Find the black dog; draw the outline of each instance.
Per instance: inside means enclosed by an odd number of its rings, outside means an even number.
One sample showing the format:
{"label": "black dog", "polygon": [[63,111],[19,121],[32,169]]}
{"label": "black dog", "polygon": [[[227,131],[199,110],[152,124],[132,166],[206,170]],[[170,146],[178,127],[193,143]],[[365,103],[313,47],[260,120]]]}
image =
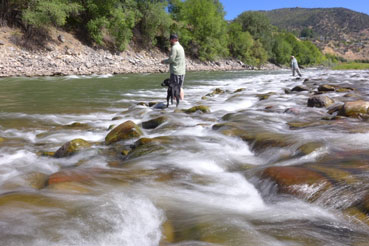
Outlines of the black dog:
{"label": "black dog", "polygon": [[169,79],[165,79],[162,83],[161,86],[166,86],[168,87],[167,94],[167,108],[169,105],[169,99],[171,99],[171,104],[173,104],[173,100],[175,97],[176,101],[176,107],[178,107],[179,103],[180,92],[180,88],[179,84],[173,82]]}

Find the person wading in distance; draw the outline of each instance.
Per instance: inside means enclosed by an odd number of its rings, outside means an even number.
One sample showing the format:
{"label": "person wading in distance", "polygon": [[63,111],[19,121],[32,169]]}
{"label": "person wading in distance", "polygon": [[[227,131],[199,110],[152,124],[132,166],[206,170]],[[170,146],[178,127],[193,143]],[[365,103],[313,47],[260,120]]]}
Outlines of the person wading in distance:
{"label": "person wading in distance", "polygon": [[295,73],[296,71],[300,78],[302,76],[299,68],[298,63],[295,57],[293,56],[291,56],[291,61],[292,75],[295,76]]}
{"label": "person wading in distance", "polygon": [[184,97],[183,86],[185,76],[186,64],[185,57],[185,53],[183,48],[179,42],[178,36],[175,34],[171,34],[169,40],[170,38],[171,49],[170,53],[169,58],[162,61],[160,62],[163,64],[169,64],[170,66],[170,82],[180,86],[180,98],[182,101]]}

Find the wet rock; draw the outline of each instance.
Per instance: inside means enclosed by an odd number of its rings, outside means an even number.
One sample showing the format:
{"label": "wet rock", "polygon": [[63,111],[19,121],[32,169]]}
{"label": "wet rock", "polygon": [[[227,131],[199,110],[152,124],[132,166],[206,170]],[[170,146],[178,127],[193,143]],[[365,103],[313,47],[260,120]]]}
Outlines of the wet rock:
{"label": "wet rock", "polygon": [[120,116],[115,116],[117,117],[114,117],[113,116],[112,121],[121,120],[124,118]]}
{"label": "wet rock", "polygon": [[110,144],[123,140],[127,140],[135,138],[137,138],[143,135],[142,131],[141,130],[134,122],[130,121],[126,121],[115,128],[107,135],[105,139],[105,143],[109,145]]}
{"label": "wet rock", "polygon": [[99,169],[86,169],[84,168],[80,169],[74,168],[72,169],[64,169],[49,176],[47,180],[47,185],[52,185],[60,183],[71,182],[77,182],[81,183],[93,180],[93,175],[100,171]]}
{"label": "wet rock", "polygon": [[328,92],[335,91],[335,88],[337,87],[330,85],[326,84],[322,84],[324,85],[320,85],[318,88],[318,91],[323,92]]}
{"label": "wet rock", "polygon": [[349,92],[354,90],[353,88],[349,87],[343,87],[335,85],[323,84],[325,85],[321,85],[318,87],[318,91],[321,92],[334,92],[332,91],[341,92]]}
{"label": "wet rock", "polygon": [[149,102],[148,105],[150,107],[152,107],[158,103],[156,102]]}
{"label": "wet rock", "polygon": [[249,143],[252,150],[259,152],[263,151],[271,147],[284,147],[292,145],[295,143],[294,139],[288,135],[278,133],[270,132],[260,129],[260,131],[248,130],[243,129],[243,126],[237,123],[230,122],[226,123],[217,124],[213,125],[212,129],[217,131],[227,136],[231,136],[238,137],[245,141]]}
{"label": "wet rock", "polygon": [[282,112],[285,113],[297,115],[300,114],[300,110],[296,108],[288,108]]}
{"label": "wet rock", "polygon": [[276,183],[278,187],[278,191],[280,192],[289,194],[312,201],[316,200],[322,192],[326,190],[331,187],[331,183],[323,176],[319,173],[315,171],[311,170],[307,168],[294,166],[276,166],[274,167],[269,167],[264,170],[261,176],[264,179],[269,179]]}
{"label": "wet rock", "polygon": [[154,129],[168,120],[168,117],[164,116],[161,116],[159,117],[148,121],[142,122],[142,127],[145,129]]}
{"label": "wet rock", "polygon": [[65,125],[65,128],[73,128],[82,129],[86,129],[90,127],[88,124],[87,124],[76,122],[73,123],[68,125]]}
{"label": "wet rock", "polygon": [[291,94],[291,89],[287,88],[284,89],[285,94]]}
{"label": "wet rock", "polygon": [[66,143],[55,152],[54,157],[59,158],[67,157],[72,155],[83,149],[89,148],[91,145],[90,143],[82,139],[75,139]]}
{"label": "wet rock", "polygon": [[369,101],[368,101],[358,100],[360,101],[346,102],[345,102],[343,106],[339,112],[339,115],[350,117],[358,118],[361,117],[365,117],[365,118],[369,116]]}
{"label": "wet rock", "polygon": [[48,177],[49,176],[44,173],[38,172],[34,172],[27,174],[25,178],[26,182],[30,185],[29,186],[35,189],[41,189],[45,187],[47,183]]}
{"label": "wet rock", "polygon": [[232,93],[238,93],[243,91],[247,89],[245,88],[240,88],[236,90]]}
{"label": "wet rock", "polygon": [[255,95],[259,98],[260,101],[268,99],[269,97],[276,94],[275,92],[270,92],[268,93]]}
{"label": "wet rock", "polygon": [[5,142],[5,139],[1,137],[0,138],[0,143]]}
{"label": "wet rock", "polygon": [[201,105],[197,105],[199,106],[195,106],[191,108],[184,110],[183,111],[188,114],[194,113],[198,111],[202,112],[203,113],[210,113],[210,108],[207,106]]}
{"label": "wet rock", "polygon": [[334,103],[334,100],[327,96],[323,96],[319,95],[321,96],[313,96],[308,99],[307,106],[310,107],[328,107]]}
{"label": "wet rock", "polygon": [[213,96],[225,93],[222,89],[218,88],[216,88],[216,89],[212,91],[212,92],[207,94],[206,96],[209,97],[213,97]]}
{"label": "wet rock", "polygon": [[296,86],[290,90],[293,92],[298,92],[307,91],[309,90],[305,87],[300,85]]}
{"label": "wet rock", "polygon": [[307,155],[311,153],[320,148],[324,147],[324,144],[320,142],[312,142],[304,144],[297,148],[298,153],[302,154],[303,155]]}
{"label": "wet rock", "polygon": [[29,209],[33,207],[63,207],[63,202],[54,198],[43,195],[38,193],[26,192],[10,192],[12,193],[8,193],[0,195],[0,207],[4,206],[8,206],[14,208],[12,209],[19,208],[24,208]]}
{"label": "wet rock", "polygon": [[140,102],[138,103],[137,104],[137,105],[142,106],[148,106],[148,104],[144,102]]}
{"label": "wet rock", "polygon": [[162,226],[162,235],[161,244],[164,243],[173,243],[175,239],[175,233],[174,228],[170,220],[168,220],[164,222]]}

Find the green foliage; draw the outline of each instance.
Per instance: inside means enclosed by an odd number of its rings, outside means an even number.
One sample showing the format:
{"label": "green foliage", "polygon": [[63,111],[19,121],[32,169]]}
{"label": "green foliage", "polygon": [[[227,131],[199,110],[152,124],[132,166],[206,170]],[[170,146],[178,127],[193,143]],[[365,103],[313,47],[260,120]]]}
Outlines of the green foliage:
{"label": "green foliage", "polygon": [[185,28],[179,31],[181,41],[188,50],[190,54],[203,60],[214,60],[219,57],[227,55],[226,22],[224,19],[224,11],[222,6],[218,0],[186,0],[180,8],[179,20],[184,23]]}
{"label": "green foliage", "polygon": [[367,63],[362,63],[351,62],[347,63],[341,63],[333,67],[334,70],[369,70],[369,64]]}
{"label": "green foliage", "polygon": [[139,24],[141,35],[142,42],[145,47],[151,47],[157,45],[157,39],[162,41],[168,38],[170,33],[170,27],[173,22],[169,14],[165,10],[168,5],[169,4],[165,1],[139,0],[138,3],[138,7],[142,17]]}
{"label": "green foliage", "polygon": [[252,48],[254,44],[254,41],[250,33],[242,31],[242,26],[237,22],[232,22],[232,23],[228,25],[228,47],[231,55],[245,63],[249,64],[252,60]]}
{"label": "green foliage", "polygon": [[88,1],[81,0],[80,3],[83,7],[83,12],[82,16],[86,17],[78,21],[83,23],[80,24],[86,25],[90,37],[99,45],[107,45],[111,42],[117,50],[124,50],[126,45],[133,37],[132,30],[140,16],[137,10],[136,2],[133,0],[127,0],[123,1],[117,0],[108,0],[104,1],[100,0],[86,0]]}
{"label": "green foliage", "polygon": [[35,1],[29,1],[27,8],[23,12],[23,21],[28,25],[38,28],[46,27],[51,25],[58,26],[63,26],[66,22],[67,17],[72,13],[76,13],[82,8],[78,3],[71,3],[66,0],[41,0]]}
{"label": "green foliage", "polygon": [[310,28],[306,28],[302,29],[300,33],[300,37],[308,38],[312,38],[314,37],[314,33],[312,29]]}
{"label": "green foliage", "polygon": [[288,64],[290,60],[290,55],[291,57],[293,47],[292,46],[283,36],[284,35],[277,35],[279,36],[275,37],[274,43],[272,49],[273,55],[272,59],[271,59],[273,63],[278,64]]}

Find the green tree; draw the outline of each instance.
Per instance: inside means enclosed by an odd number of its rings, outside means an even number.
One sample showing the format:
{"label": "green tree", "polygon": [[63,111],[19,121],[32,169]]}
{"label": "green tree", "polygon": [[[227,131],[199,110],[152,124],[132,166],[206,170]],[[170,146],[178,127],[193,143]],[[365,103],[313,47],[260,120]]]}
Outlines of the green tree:
{"label": "green tree", "polygon": [[219,57],[223,57],[227,55],[228,51],[227,47],[226,26],[226,22],[224,18],[225,13],[222,4],[217,0],[186,0],[181,7],[179,17],[179,21],[183,22],[184,28],[180,29],[179,31],[181,42],[185,45],[186,49],[190,54],[203,60],[214,60]]}
{"label": "green tree", "polygon": [[66,22],[67,17],[72,13],[76,13],[80,10],[81,6],[76,3],[70,3],[66,0],[34,0],[29,2],[28,6],[23,12],[23,19],[26,24],[37,28],[41,28],[51,26],[51,25],[56,26],[63,26]]}
{"label": "green tree", "polygon": [[141,40],[142,44],[146,47],[152,47],[156,45],[159,40],[159,45],[163,46],[163,45],[168,38],[170,31],[170,27],[172,24],[172,20],[170,16],[166,11],[166,9],[168,6],[168,1],[150,0],[138,0],[138,7],[141,14],[141,18],[138,24],[138,28],[140,32],[141,36]]}
{"label": "green tree", "polygon": [[124,50],[126,45],[131,39],[133,35],[132,30],[140,16],[137,10],[137,5],[136,1],[132,0],[72,0],[83,6],[83,11],[80,16],[74,20],[76,27],[74,28],[82,28],[86,26],[89,35],[97,44],[106,46],[110,44],[116,49]]}
{"label": "green tree", "polygon": [[277,35],[274,40],[273,46],[272,49],[273,56],[271,60],[273,63],[278,64],[285,64],[289,63],[293,48],[291,44],[286,40],[284,39],[283,35]]}
{"label": "green tree", "polygon": [[232,22],[232,23],[228,25],[228,46],[230,53],[233,57],[238,59],[245,63],[250,64],[254,62],[253,58],[252,57],[252,48],[254,45],[254,41],[250,33],[242,31],[242,26],[237,22]]}
{"label": "green tree", "polygon": [[255,40],[259,40],[262,44],[263,48],[267,51],[269,57],[273,56],[272,55],[272,47],[273,41],[272,34],[275,28],[271,25],[269,19],[262,13],[254,11],[246,11],[239,15],[234,21],[241,23],[243,32],[248,32],[252,35]]}

